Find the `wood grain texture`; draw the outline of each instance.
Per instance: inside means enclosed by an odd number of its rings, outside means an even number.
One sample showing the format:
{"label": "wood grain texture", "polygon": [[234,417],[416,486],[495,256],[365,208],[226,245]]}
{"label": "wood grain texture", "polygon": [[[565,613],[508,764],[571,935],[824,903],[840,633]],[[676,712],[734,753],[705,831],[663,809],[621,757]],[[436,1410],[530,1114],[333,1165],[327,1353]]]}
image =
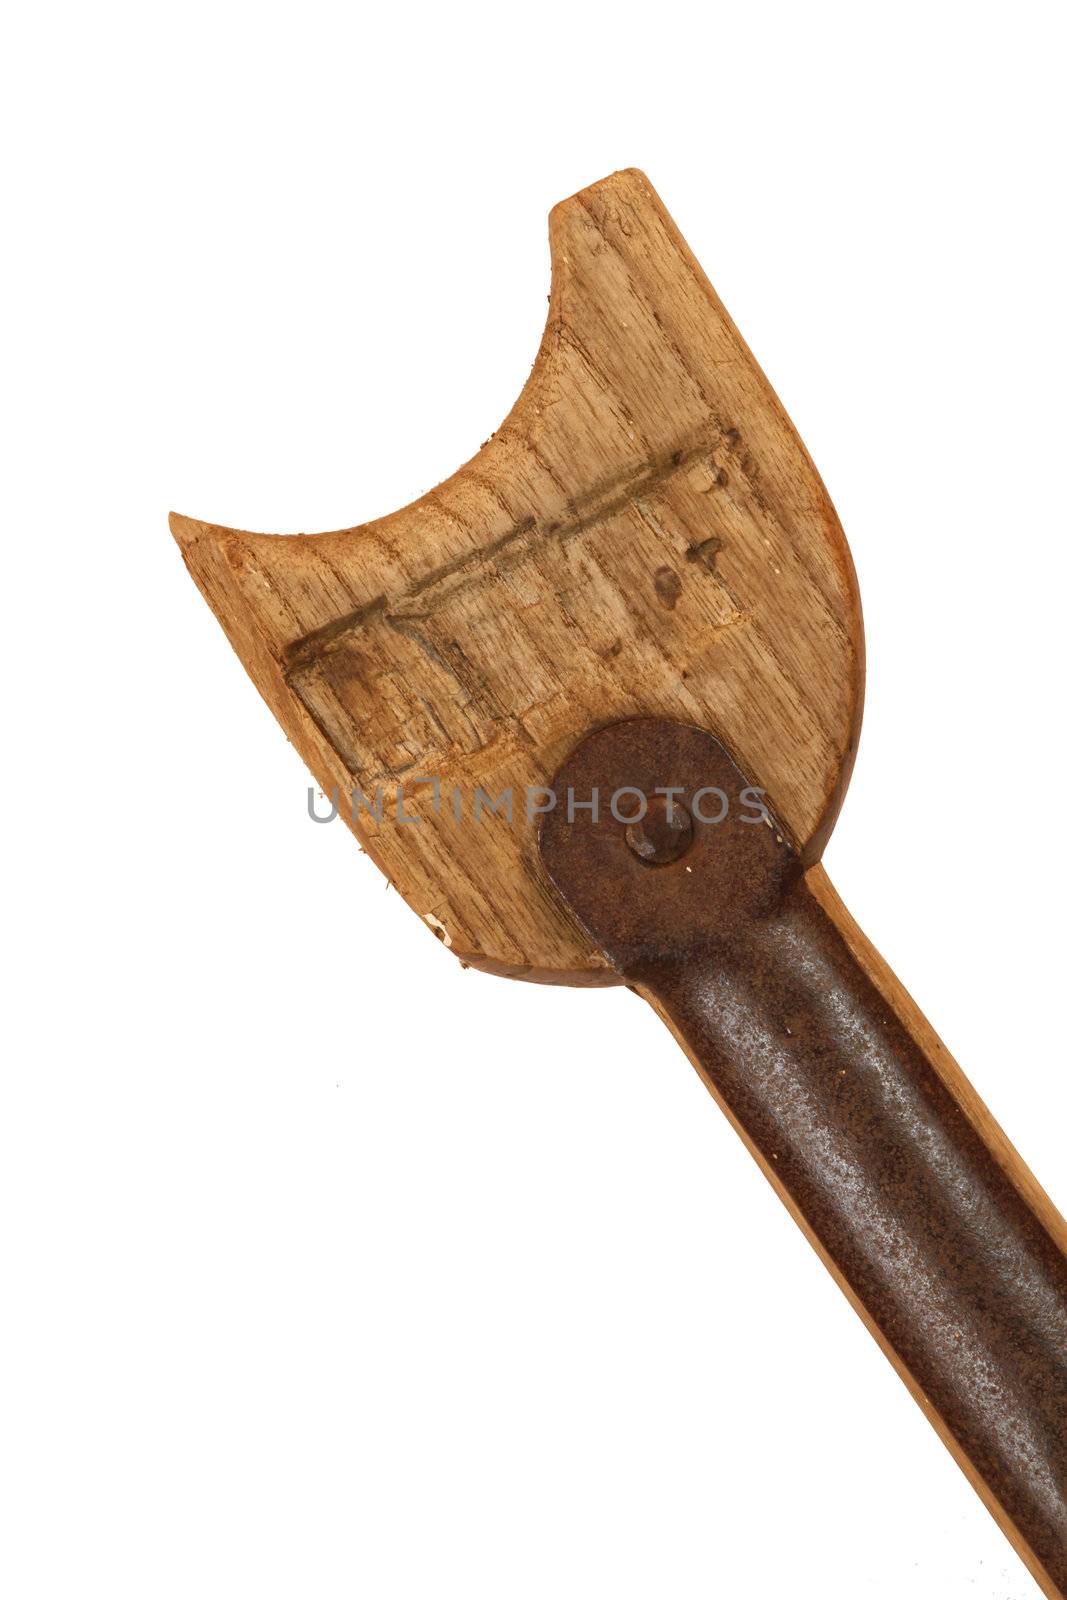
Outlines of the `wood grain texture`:
{"label": "wood grain texture", "polygon": [[[761,787],[807,861],[817,860],[851,772],[862,702],[862,632],[855,580],[845,541],[825,489],[782,408],[643,173],[626,170],[561,203],[550,215],[552,286],[547,326],[531,376],[505,423],[468,465],[406,509],[364,526],[311,537],[256,535],[175,516],[171,525],[189,568],[260,691],[325,792],[384,794],[383,821],[361,808],[354,826],[360,841],[410,904],[466,962],[514,976],[577,983],[618,981],[601,954],[574,925],[546,883],[520,799],[529,787],[548,783],[568,750],[590,729],[629,715],[660,715],[708,727]],[[466,809],[458,826],[447,803],[437,816],[411,785],[420,775],[460,789]],[[470,806],[477,786],[493,797],[510,787],[517,798],[514,822],[487,812],[473,825]],[[392,799],[401,787],[421,824],[397,826]]]}

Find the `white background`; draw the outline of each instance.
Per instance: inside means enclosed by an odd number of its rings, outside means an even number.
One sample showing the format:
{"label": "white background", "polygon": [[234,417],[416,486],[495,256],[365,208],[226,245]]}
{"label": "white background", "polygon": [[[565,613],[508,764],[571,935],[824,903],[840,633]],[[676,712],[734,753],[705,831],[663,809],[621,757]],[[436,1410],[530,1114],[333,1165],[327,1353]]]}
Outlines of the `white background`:
{"label": "white background", "polygon": [[280,6],[25,5],[8,25],[4,59],[4,523],[6,1048],[0,1124],[0,1589],[11,1598],[506,1600],[737,1596],[1029,1597],[1036,1588],[650,1011],[627,992],[549,991],[462,972],[336,826],[306,820],[306,776],[185,573],[165,527],[167,510],[268,531],[335,527],[393,510],[451,472],[495,428],[525,380],[545,315],[549,205],[621,165],[644,166],[769,375],[825,477],[848,532],[866,604],[870,689],[858,770],[827,863],[847,903],[919,1000],[1060,1206],[1067,1204],[1063,1007],[1064,323],[1062,12],[1054,6]]}

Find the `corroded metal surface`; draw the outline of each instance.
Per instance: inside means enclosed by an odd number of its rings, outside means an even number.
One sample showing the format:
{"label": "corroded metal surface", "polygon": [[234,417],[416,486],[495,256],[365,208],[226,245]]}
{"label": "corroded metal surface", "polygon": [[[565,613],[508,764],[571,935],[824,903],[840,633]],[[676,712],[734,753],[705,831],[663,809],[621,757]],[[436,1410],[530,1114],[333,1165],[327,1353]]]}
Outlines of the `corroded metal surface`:
{"label": "corroded metal surface", "polygon": [[[541,859],[565,902],[623,975],[668,1014],[699,1069],[760,1155],[899,1364],[923,1395],[975,1477],[1013,1525],[1059,1592],[1067,1592],[1067,1261],[912,1036],[853,957],[837,927],[811,894],[789,842],[769,817],[757,821],[745,779],[719,744],[702,730],[641,718],[604,728],[581,743],[556,778],[556,795],[574,795],[542,820]],[[695,820],[690,844],[675,860],[656,865],[638,856],[608,804],[615,791],[669,789]],[[708,791],[727,796],[727,812],[718,823],[698,821],[723,809]],[[580,803],[599,793],[597,817]]]}

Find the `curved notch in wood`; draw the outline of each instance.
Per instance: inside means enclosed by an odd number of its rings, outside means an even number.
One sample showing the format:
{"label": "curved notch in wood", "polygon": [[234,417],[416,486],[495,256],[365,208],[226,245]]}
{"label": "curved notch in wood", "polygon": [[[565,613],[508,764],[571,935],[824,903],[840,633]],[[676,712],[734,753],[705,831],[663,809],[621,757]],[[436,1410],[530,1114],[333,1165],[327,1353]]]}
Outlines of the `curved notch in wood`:
{"label": "curved notch in wood", "polygon": [[[602,723],[644,713],[699,724],[715,732],[761,786],[807,861],[818,859],[851,770],[862,700],[862,635],[854,576],[842,533],[822,483],[776,398],[643,173],[626,170],[561,203],[551,215],[552,288],[547,326],[532,374],[511,414],[474,459],[438,488],[397,513],[357,528],[310,537],[256,535],[174,516],[171,525],[189,568],[249,673],[323,789],[382,798],[382,821],[361,807],[353,830],[410,904],[464,961],[515,976],[578,983],[618,981],[545,883],[523,801],[529,788],[547,783],[580,736]],[[477,788],[495,800],[510,789],[514,811],[472,813]],[[398,789],[418,825],[396,824]]]}

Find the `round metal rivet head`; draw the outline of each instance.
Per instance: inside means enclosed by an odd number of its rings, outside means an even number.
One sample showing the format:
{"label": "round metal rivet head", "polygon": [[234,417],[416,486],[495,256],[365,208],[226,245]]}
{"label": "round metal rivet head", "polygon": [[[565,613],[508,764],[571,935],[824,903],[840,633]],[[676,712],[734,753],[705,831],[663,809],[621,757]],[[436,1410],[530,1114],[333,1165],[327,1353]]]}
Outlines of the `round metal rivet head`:
{"label": "round metal rivet head", "polygon": [[687,809],[677,801],[656,794],[649,799],[647,812],[641,820],[628,823],[625,832],[626,841],[631,851],[648,866],[660,866],[676,861],[686,852],[692,843],[693,829],[692,819]]}

